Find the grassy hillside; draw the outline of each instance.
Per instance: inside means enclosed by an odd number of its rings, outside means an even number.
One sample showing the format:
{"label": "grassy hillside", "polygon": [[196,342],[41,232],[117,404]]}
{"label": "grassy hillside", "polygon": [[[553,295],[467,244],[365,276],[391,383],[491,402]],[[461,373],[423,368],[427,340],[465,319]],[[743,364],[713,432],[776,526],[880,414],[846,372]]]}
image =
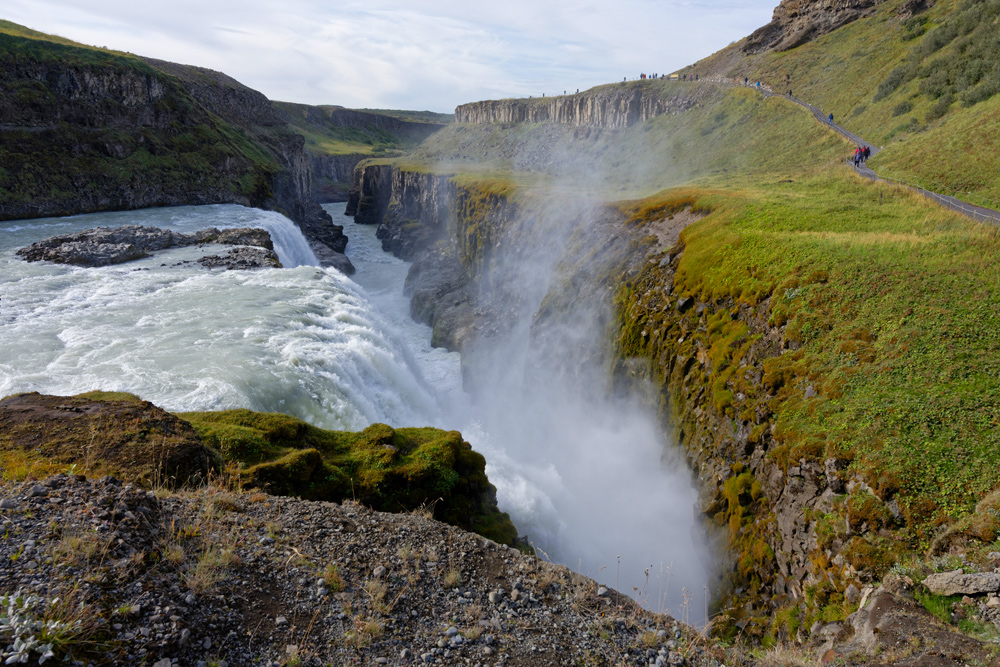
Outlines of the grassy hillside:
{"label": "grassy hillside", "polygon": [[305,137],[307,150],[321,155],[397,155],[414,148],[425,138],[451,119],[447,115],[415,111],[349,110],[335,106],[311,106],[282,102],[273,103],[284,114],[292,129]]}
{"label": "grassy hillside", "polygon": [[782,92],[790,86],[796,96],[834,113],[840,124],[885,149],[871,164],[880,173],[994,208],[1000,207],[1000,183],[995,158],[1000,148],[1000,129],[994,119],[1000,106],[1000,71],[996,66],[996,55],[1000,50],[1000,35],[995,28],[1000,12],[1000,3],[993,0],[941,0],[922,12],[911,16],[900,2],[885,2],[872,17],[860,19],[830,34],[784,53],[770,53],[733,60],[740,42],[696,65],[698,70],[714,70],[741,78],[745,75],[772,84]]}
{"label": "grassy hillside", "polygon": [[551,124],[520,124],[511,126],[455,124],[433,135],[412,154],[399,162],[405,168],[457,174],[513,177],[527,187],[585,193],[607,199],[644,197],[670,186],[694,182],[727,187],[761,179],[771,179],[839,161],[850,146],[835,133],[815,122],[807,111],[780,98],[765,98],[748,89],[720,87],[705,83],[648,82],[667,91],[686,90],[703,105],[695,112],[663,115],[624,130],[605,130],[582,136],[574,127]]}
{"label": "grassy hillside", "polygon": [[[5,90],[0,109],[4,129],[0,150],[0,217],[29,217],[141,206],[228,201],[264,202],[271,194],[271,180],[282,168],[277,159],[254,142],[244,129],[226,122],[200,106],[177,79],[157,70],[134,56],[80,45],[5,22],[0,25],[0,64]],[[124,98],[156,90],[141,105]],[[88,86],[83,99],[73,97]]]}

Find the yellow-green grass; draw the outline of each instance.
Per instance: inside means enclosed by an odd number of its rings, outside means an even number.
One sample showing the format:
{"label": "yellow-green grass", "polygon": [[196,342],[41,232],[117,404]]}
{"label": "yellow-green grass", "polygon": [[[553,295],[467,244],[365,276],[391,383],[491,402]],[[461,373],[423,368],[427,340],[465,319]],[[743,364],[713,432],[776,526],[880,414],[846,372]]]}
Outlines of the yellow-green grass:
{"label": "yellow-green grass", "polygon": [[55,35],[46,34],[9,21],[0,19],[0,34],[4,34],[13,36],[45,41],[55,44],[66,46],[78,47],[118,55],[130,55],[119,51],[115,51],[104,47],[95,47],[86,45]]}
{"label": "yellow-green grass", "polygon": [[[912,547],[927,546],[936,526],[969,514],[979,500],[1000,483],[1000,470],[994,464],[1000,452],[1000,239],[993,227],[980,225],[940,208],[907,191],[868,183],[841,168],[830,168],[787,183],[771,183],[737,192],[687,190],[667,196],[685,198],[713,212],[681,234],[686,247],[675,277],[675,290],[709,301],[755,304],[770,296],[772,325],[786,324],[786,337],[802,345],[764,363],[763,386],[774,394],[767,402],[774,414],[776,447],[768,454],[785,465],[802,458],[842,458],[885,499],[896,497],[907,523],[903,533]],[[746,350],[749,333],[728,338],[738,311],[735,307],[728,318],[684,342],[689,348],[701,341],[713,356],[713,376],[724,375]],[[728,373],[732,391],[761,397],[761,389],[739,373]],[[812,386],[820,395],[805,399],[805,387]],[[639,321],[634,326],[655,329],[655,322]],[[637,343],[633,353],[650,353]]]}

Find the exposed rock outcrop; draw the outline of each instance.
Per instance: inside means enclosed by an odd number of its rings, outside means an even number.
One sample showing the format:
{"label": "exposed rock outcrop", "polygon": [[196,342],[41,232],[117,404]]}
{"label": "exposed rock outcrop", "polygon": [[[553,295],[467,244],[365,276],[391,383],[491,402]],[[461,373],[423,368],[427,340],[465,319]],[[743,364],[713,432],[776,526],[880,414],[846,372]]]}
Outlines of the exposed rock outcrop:
{"label": "exposed rock outcrop", "polygon": [[886,0],[783,0],[774,10],[772,21],[747,37],[742,47],[744,53],[753,54],[769,50],[786,51],[829,33],[846,24],[870,14],[876,6]]}
{"label": "exposed rock outcrop", "polygon": [[355,172],[355,184],[348,202],[348,209],[353,210],[354,220],[356,224],[379,224],[384,216],[392,194],[390,185],[393,168],[389,165],[381,163],[359,165]]}
{"label": "exposed rock outcrop", "polygon": [[312,177],[312,195],[315,200],[323,203],[347,201],[353,177],[354,170],[357,164],[368,157],[362,154],[326,155],[313,152],[308,152]]}
{"label": "exposed rock outcrop", "polygon": [[257,247],[238,247],[228,251],[223,255],[211,255],[200,258],[197,262],[207,268],[218,268],[230,270],[244,270],[262,268],[280,268],[280,263],[276,254],[272,251]]}
{"label": "exposed rock outcrop", "polygon": [[223,257],[215,256],[205,257],[198,261],[209,268],[236,268],[243,269],[281,266],[267,230],[253,228],[205,229],[190,235],[159,228],[130,225],[111,228],[95,228],[71,234],[54,236],[18,250],[16,254],[29,262],[42,261],[91,267],[112,265],[146,257],[153,252],[170,248],[212,243],[225,245],[250,246],[232,250]]}
{"label": "exposed rock outcrop", "polygon": [[993,593],[1000,592],[1000,574],[991,572],[965,574],[962,570],[931,574],[922,582],[925,587],[936,595],[975,595],[985,593]]}
{"label": "exposed rock outcrop", "polygon": [[815,634],[828,637],[828,641],[819,648],[825,664],[863,665],[882,664],[946,667],[962,667],[969,664],[996,664],[997,660],[991,647],[944,624],[912,599],[879,589],[872,593],[867,604],[849,616],[845,623],[829,623]]}
{"label": "exposed rock outcrop", "polygon": [[643,122],[660,115],[686,111],[697,104],[699,91],[681,90],[673,83],[662,79],[607,85],[576,94],[536,99],[512,99],[477,102],[458,106],[455,112],[456,122],[481,124],[490,123],[531,123],[550,122],[578,126],[621,129]]}

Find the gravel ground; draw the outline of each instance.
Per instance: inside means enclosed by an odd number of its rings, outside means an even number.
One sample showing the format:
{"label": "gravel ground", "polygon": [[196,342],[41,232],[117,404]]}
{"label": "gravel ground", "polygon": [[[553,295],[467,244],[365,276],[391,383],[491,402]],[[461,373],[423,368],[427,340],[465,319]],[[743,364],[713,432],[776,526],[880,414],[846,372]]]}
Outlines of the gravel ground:
{"label": "gravel ground", "polygon": [[[648,613],[625,597],[565,568],[545,563],[472,533],[414,514],[382,514],[352,503],[315,502],[209,487],[195,491],[150,493],[107,477],[97,480],[59,474],[44,481],[0,484],[0,594],[37,594],[39,602],[12,621],[9,601],[0,612],[0,632],[5,660],[14,653],[15,635],[29,641],[32,618],[68,623],[49,632],[56,657],[67,656],[78,664],[153,665],[398,665],[421,664],[476,665],[719,665],[723,655],[692,629],[666,616]],[[21,649],[29,664],[36,664],[45,648]]]}

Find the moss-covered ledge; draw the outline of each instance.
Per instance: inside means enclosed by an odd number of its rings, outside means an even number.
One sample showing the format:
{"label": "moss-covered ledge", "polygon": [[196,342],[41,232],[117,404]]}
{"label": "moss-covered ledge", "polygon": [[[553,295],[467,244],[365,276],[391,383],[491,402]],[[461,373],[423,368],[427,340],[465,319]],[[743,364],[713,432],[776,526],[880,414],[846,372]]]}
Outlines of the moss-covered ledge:
{"label": "moss-covered ledge", "polygon": [[617,300],[620,373],[634,374],[642,368],[660,391],[661,413],[677,434],[702,487],[704,512],[727,531],[734,556],[729,594],[721,600],[718,630],[764,641],[807,638],[816,625],[842,620],[857,607],[860,592],[896,567],[923,560],[924,555],[960,551],[972,561],[986,559],[1000,528],[996,520],[976,520],[977,508],[1000,483],[995,461],[1000,449],[995,420],[1000,372],[1000,339],[983,325],[996,319],[998,240],[993,232],[892,187],[868,184],[832,169],[790,180],[739,190],[680,190],[656,196],[626,211],[639,227],[649,223],[644,211],[695,206],[712,213],[686,229],[673,249],[651,255],[642,270],[621,284]]}
{"label": "moss-covered ledge", "polygon": [[503,544],[515,545],[518,533],[506,513],[500,512],[496,505],[496,490],[485,474],[485,458],[464,441],[460,433],[433,428],[393,428],[384,424],[374,424],[360,432],[322,430],[294,417],[276,413],[257,413],[245,409],[216,412],[191,412],[178,415],[193,425],[207,445],[220,453],[242,485],[313,500],[356,500],[377,510],[395,512],[425,509],[437,519],[478,533]]}
{"label": "moss-covered ledge", "polygon": [[94,476],[110,475],[149,488],[200,485],[218,475],[243,488],[257,488],[274,494],[329,501],[355,500],[381,511],[398,512],[418,511],[507,545],[518,546],[517,532],[508,515],[496,507],[496,490],[485,474],[485,459],[457,432],[431,428],[396,428],[376,423],[360,432],[326,431],[288,415],[240,410],[172,414],[130,393],[97,391],[71,396],[53,396],[30,392],[0,399],[0,477],[6,480],[42,479],[56,473],[71,472]]}

